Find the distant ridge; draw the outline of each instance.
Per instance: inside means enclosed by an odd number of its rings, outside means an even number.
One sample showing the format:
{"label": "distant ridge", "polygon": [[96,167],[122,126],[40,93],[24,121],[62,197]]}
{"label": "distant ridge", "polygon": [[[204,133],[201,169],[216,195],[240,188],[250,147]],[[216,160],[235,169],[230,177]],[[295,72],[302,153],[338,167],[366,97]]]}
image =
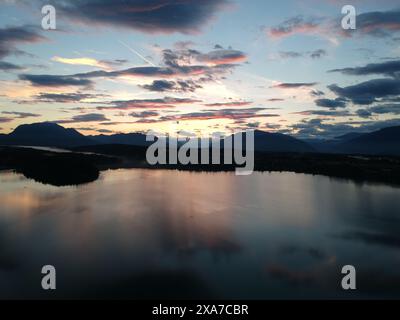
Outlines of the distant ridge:
{"label": "distant ridge", "polygon": [[295,138],[289,135],[285,135],[280,133],[273,133],[257,130],[254,132],[255,138],[255,151],[274,152],[315,152],[315,149],[305,142]]}
{"label": "distant ridge", "polygon": [[374,155],[400,155],[400,126],[396,126],[394,127],[390,127],[362,135],[353,139],[346,141],[338,145],[338,152],[345,153],[369,154]]}
{"label": "distant ridge", "polygon": [[93,140],[100,144],[122,144],[126,145],[145,146],[152,144],[153,143],[149,141],[146,141],[146,135],[145,135],[141,133],[130,133],[124,134],[120,133],[122,134],[107,135],[87,136],[89,137]]}

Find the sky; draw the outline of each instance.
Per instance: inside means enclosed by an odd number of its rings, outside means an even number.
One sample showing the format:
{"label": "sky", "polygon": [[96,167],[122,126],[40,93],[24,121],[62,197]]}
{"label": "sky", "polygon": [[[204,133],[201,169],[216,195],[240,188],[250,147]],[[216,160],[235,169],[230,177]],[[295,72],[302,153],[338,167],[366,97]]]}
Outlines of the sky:
{"label": "sky", "polygon": [[[0,133],[9,133],[20,124],[51,121],[87,135],[154,131],[163,132],[174,130],[198,135],[252,129],[289,134],[302,138],[328,139],[352,132],[368,132],[400,123],[400,4],[398,0],[368,1],[362,0],[282,0],[278,2],[259,0],[79,0],[0,0]],[[49,4],[56,8],[56,30],[42,29],[42,7]],[[356,30],[342,29],[342,7],[349,4],[356,8]]]}

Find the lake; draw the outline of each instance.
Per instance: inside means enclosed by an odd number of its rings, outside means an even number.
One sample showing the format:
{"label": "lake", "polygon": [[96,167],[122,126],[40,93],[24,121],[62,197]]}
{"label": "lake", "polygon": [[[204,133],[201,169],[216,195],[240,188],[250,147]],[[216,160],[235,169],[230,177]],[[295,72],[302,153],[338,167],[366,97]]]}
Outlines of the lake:
{"label": "lake", "polygon": [[[0,298],[219,298],[224,299],[400,298],[400,188],[381,185],[362,184],[325,177],[290,173],[255,173],[250,176],[236,176],[232,173],[200,173],[159,170],[124,169],[103,172],[99,180],[92,183],[75,187],[56,187],[40,184],[9,171],[0,172]],[[41,289],[41,268],[45,265],[54,265],[57,271],[57,290],[49,292]],[[357,271],[357,290],[346,291],[341,288],[342,266],[351,264]]]}

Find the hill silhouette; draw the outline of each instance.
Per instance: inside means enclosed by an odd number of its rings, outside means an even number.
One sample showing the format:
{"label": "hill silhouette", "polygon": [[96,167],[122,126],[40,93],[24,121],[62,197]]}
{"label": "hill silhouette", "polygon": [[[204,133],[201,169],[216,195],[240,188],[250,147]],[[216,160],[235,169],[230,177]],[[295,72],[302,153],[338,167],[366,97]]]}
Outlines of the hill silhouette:
{"label": "hill silhouette", "polygon": [[400,126],[386,128],[359,136],[355,138],[348,140],[338,145],[338,152],[345,153],[361,154],[372,155],[400,155]]}
{"label": "hill silhouette", "polygon": [[96,143],[91,139],[81,134],[74,129],[67,129],[55,123],[47,122],[42,123],[26,124],[19,126],[12,132],[8,135],[4,135],[0,137],[0,144],[5,145],[16,145],[39,146],[66,147],[71,147],[83,145],[90,145]]}
{"label": "hill silhouette", "polygon": [[[255,141],[255,151],[264,152],[313,153],[311,152],[332,153],[365,154],[368,155],[400,155],[400,126],[390,127],[369,133],[364,134],[355,132],[343,135],[331,140],[318,140],[314,141],[310,140],[304,141],[285,134],[265,132],[256,129],[254,133]],[[153,142],[146,142],[146,135],[139,133],[121,133],[110,135],[98,135],[86,136],[73,129],[69,129],[55,123],[47,122],[42,123],[26,124],[18,126],[11,134],[0,134],[0,145],[11,146],[19,145],[24,146],[58,147],[65,148],[69,148],[99,145],[117,145],[148,146]]]}

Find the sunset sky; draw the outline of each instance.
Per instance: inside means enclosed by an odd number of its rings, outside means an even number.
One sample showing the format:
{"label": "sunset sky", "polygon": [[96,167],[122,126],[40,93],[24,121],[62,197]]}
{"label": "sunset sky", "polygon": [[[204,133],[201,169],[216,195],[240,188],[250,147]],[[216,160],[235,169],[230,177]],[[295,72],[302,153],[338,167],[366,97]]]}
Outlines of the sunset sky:
{"label": "sunset sky", "polygon": [[[238,0],[82,0],[76,1],[0,0],[0,133],[9,133],[20,124],[49,121],[79,130],[83,134],[104,134],[154,130],[167,132],[174,125],[185,131],[204,133],[238,130],[250,128],[286,133],[305,138],[328,138],[354,131],[368,132],[383,127],[400,124],[400,4],[398,0],[369,1],[311,0],[288,1]],[[357,30],[343,30],[341,26],[341,7],[351,3],[357,10]],[[57,9],[57,30],[43,30],[41,7],[50,3]]]}

